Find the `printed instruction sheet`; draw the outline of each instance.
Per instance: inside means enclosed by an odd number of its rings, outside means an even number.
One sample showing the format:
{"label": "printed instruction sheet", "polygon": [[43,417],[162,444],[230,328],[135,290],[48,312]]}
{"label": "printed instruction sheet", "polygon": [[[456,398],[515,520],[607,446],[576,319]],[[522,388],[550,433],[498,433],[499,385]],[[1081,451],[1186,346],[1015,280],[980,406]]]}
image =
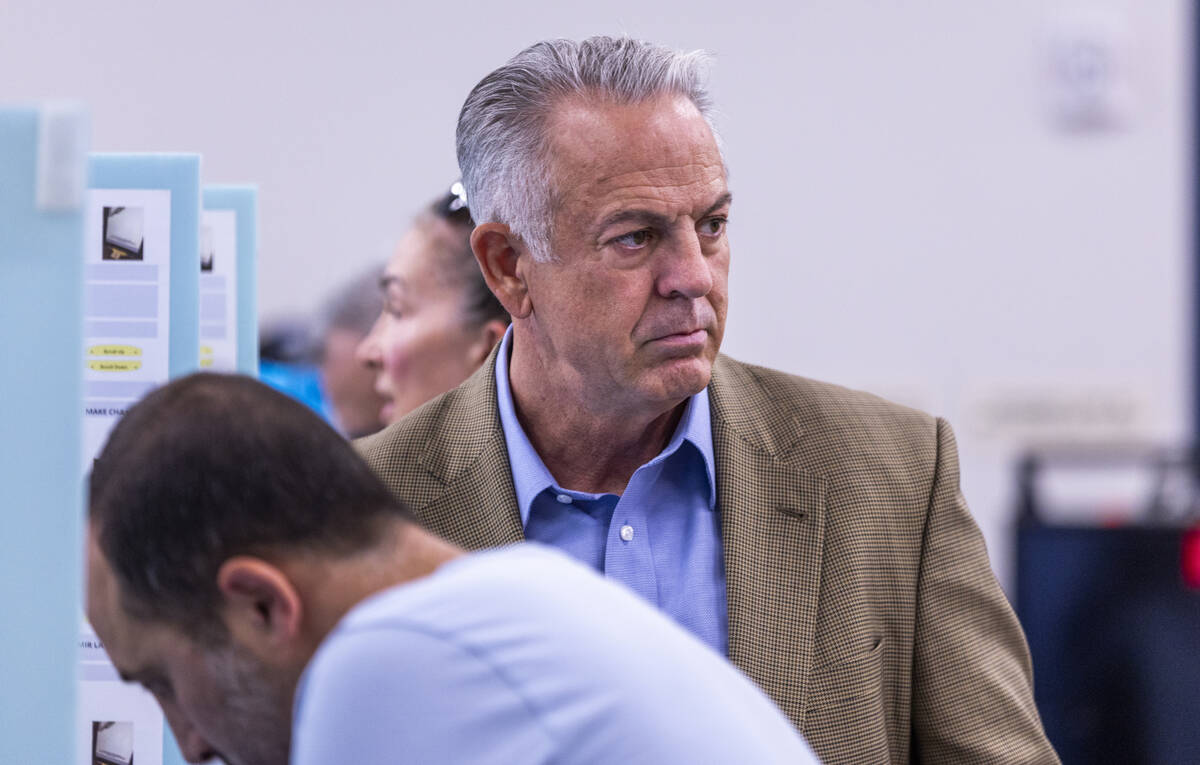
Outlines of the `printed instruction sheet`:
{"label": "printed instruction sheet", "polygon": [[233,210],[203,210],[201,222],[200,249],[201,272],[200,279],[200,368],[211,371],[236,372],[238,359],[237,336],[238,325],[237,306],[237,212]]}

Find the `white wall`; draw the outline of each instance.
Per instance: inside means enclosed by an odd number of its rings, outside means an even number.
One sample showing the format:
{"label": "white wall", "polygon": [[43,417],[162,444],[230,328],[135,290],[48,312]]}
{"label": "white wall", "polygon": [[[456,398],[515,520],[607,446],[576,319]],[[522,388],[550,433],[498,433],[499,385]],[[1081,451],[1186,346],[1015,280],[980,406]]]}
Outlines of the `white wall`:
{"label": "white wall", "polygon": [[[959,430],[965,489],[991,545],[994,566],[1007,579],[1010,458],[1018,440],[1056,433],[998,424],[987,414],[1010,403],[1092,397],[1124,413],[1121,422],[1082,423],[1083,435],[1178,439],[1188,425],[1189,16],[1185,0],[1113,0],[1060,4],[1033,0],[713,3],[643,0],[573,6],[517,0],[502,3],[250,2],[160,3],[0,0],[0,99],[74,97],[90,104],[98,150],[198,150],[207,181],[257,181],[262,193],[261,307],[265,315],[310,310],[337,281],[385,255],[412,213],[456,176],[452,132],[460,103],[476,80],[526,44],[542,37],[624,32],[679,47],[711,49],[718,57],[713,79],[735,194],[732,308],[725,350],[744,359],[884,393],[949,417]],[[1047,109],[1044,40],[1062,12],[1068,29],[1089,28],[1096,13],[1112,28],[1130,93],[1119,114],[1124,127],[1070,132],[1056,124]]]}

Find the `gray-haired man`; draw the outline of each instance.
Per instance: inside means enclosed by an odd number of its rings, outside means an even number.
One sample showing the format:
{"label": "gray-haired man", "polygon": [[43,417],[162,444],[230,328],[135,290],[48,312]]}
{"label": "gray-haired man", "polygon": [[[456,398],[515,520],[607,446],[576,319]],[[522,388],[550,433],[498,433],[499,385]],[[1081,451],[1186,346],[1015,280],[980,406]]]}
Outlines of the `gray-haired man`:
{"label": "gray-haired man", "polygon": [[990,570],[984,545],[959,492],[955,443],[946,423],[860,393],[747,365],[718,355],[726,315],[729,248],[726,232],[731,199],[702,81],[703,58],[629,39],[538,42],[483,79],[469,95],[458,121],[458,155],[476,227],[471,243],[490,287],[513,317],[513,326],[491,361],[472,379],[359,446],[373,467],[430,528],[472,549],[530,539],[557,546],[645,597],[734,662],[775,699],[825,762],[1056,762],[1032,701],[1029,656],[1018,624]]}

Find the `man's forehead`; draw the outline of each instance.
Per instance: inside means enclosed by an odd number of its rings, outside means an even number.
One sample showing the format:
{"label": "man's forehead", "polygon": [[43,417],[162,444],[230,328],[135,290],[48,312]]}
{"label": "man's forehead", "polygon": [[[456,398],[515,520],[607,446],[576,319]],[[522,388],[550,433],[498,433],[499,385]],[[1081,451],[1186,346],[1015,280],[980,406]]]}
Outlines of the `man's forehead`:
{"label": "man's forehead", "polygon": [[592,99],[574,98],[562,101],[552,111],[547,126],[554,155],[584,166],[615,164],[619,167],[622,159],[628,160],[630,165],[646,160],[657,160],[664,172],[683,164],[678,159],[689,159],[702,164],[720,163],[720,153],[708,123],[690,100],[681,96],[664,96],[628,105]]}
{"label": "man's forehead", "polygon": [[178,644],[180,636],[160,634],[164,628],[160,625],[135,621],[124,609],[121,603],[120,589],[114,573],[98,548],[89,553],[89,573],[87,615],[92,628],[103,643],[109,659],[124,682],[144,682],[160,676],[164,648],[172,643]]}
{"label": "man's forehead", "polygon": [[683,96],[669,96],[635,104],[616,104],[598,100],[573,99],[557,105],[549,125],[553,157],[554,185],[562,202],[586,202],[590,208],[603,197],[615,195],[633,204],[640,198],[650,203],[672,201],[707,207],[726,192],[724,163],[709,126],[695,106]]}
{"label": "man's forehead", "polygon": [[129,642],[125,634],[124,616],[120,604],[120,591],[114,572],[99,545],[95,524],[89,524],[87,554],[86,612],[90,624],[104,643],[110,657],[118,668],[124,669],[119,661],[121,653]]}
{"label": "man's forehead", "polygon": [[547,124],[553,130],[575,125],[598,129],[609,127],[618,131],[634,126],[644,127],[668,124],[675,120],[698,118],[703,122],[703,116],[696,105],[686,95],[670,93],[654,96],[641,101],[623,102],[598,94],[583,93],[562,98],[553,104]]}
{"label": "man's forehead", "polygon": [[90,621],[94,624],[98,621],[102,621],[108,608],[110,600],[114,600],[112,591],[114,586],[112,570],[99,546],[97,529],[95,523],[90,523],[88,527],[85,552],[86,560],[86,596],[85,607]]}

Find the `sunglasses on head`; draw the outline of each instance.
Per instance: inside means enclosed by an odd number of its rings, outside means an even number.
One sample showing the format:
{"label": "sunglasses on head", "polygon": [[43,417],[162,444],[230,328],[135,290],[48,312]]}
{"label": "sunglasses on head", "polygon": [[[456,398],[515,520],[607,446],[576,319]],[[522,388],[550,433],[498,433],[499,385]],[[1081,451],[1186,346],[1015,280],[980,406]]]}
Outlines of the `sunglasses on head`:
{"label": "sunglasses on head", "polygon": [[464,187],[461,180],[453,182],[446,195],[440,199],[435,208],[437,213],[444,218],[454,221],[468,223],[471,219]]}

